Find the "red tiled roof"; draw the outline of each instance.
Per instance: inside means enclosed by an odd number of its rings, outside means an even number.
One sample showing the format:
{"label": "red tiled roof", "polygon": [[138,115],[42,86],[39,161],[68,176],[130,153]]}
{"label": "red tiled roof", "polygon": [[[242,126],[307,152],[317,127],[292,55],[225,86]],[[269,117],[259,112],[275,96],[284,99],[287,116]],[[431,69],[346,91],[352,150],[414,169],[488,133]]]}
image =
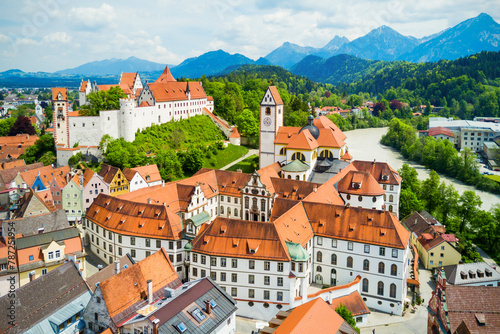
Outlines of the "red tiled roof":
{"label": "red tiled roof", "polygon": [[153,165],[140,166],[136,166],[138,167],[131,168],[132,170],[138,172],[144,179],[147,183],[159,181],[163,180],[162,179],[160,173],[156,164],[151,164]]}
{"label": "red tiled roof", "polygon": [[269,89],[276,104],[277,105],[283,105],[283,101],[282,100],[278,90],[276,86],[269,86]]}
{"label": "red tiled roof", "polygon": [[62,95],[62,100],[65,101],[67,100],[67,89],[65,88],[61,88],[57,87],[59,88],[52,88],[52,99],[53,101],[57,100],[57,96],[60,92]]}
{"label": "red tiled roof", "polygon": [[[149,84],[149,87],[151,91],[153,96],[157,102],[178,101],[182,101],[187,99],[186,92],[187,82],[162,82],[157,83],[157,82]],[[200,83],[201,82],[189,82],[189,86],[191,97],[191,99],[202,99],[207,97]]]}
{"label": "red tiled roof", "polygon": [[[375,196],[379,196],[385,194],[385,192],[383,189],[371,174],[367,172],[353,171],[349,171],[347,175],[338,182],[338,186],[337,188],[340,193],[344,193],[356,195]],[[360,184],[360,188],[354,188],[352,184]]]}
{"label": "red tiled roof", "polygon": [[447,128],[443,127],[435,127],[428,130],[427,131],[429,136],[444,135],[451,137],[455,137],[455,136],[451,130]]}
{"label": "red tiled roof", "polygon": [[[375,179],[379,183],[386,184],[399,185],[402,180],[398,172],[391,168],[386,162],[366,161],[361,161],[357,160],[352,163],[358,171],[369,172]],[[384,181],[384,175],[388,177],[388,179]]]}
{"label": "red tiled roof", "polygon": [[240,138],[240,136],[236,127],[234,127],[230,136],[230,138]]}
{"label": "red tiled roof", "polygon": [[318,118],[314,119],[314,125],[319,128],[317,129],[327,128],[331,129],[337,137],[341,140],[345,140],[347,137],[334,123],[325,116],[319,116]]}
{"label": "red tiled roof", "polygon": [[88,81],[82,81],[79,91],[81,92],[85,92],[86,90],[86,86],[87,88]]}
{"label": "red tiled roof", "polygon": [[305,129],[307,130],[302,131],[287,145],[287,149],[310,150],[316,149],[319,145],[318,146],[318,141],[312,136],[308,129]]}
{"label": "red tiled roof", "polygon": [[176,82],[176,80],[171,73],[168,66],[166,66],[163,72],[154,83],[161,83],[172,82]]}
{"label": "red tiled roof", "polygon": [[354,291],[349,295],[333,299],[331,302],[331,306],[334,310],[342,304],[346,306],[347,308],[355,317],[361,315],[365,314],[369,314],[370,312],[368,308],[362,299],[358,291]]}

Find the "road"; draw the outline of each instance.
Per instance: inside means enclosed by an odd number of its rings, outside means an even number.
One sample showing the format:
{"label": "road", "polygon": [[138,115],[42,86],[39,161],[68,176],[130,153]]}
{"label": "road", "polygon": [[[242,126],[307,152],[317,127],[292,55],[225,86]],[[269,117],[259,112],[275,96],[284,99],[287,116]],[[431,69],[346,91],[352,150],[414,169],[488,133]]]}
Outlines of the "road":
{"label": "road", "polygon": [[219,169],[221,170],[225,170],[236,164],[245,159],[253,155],[257,155],[259,154],[259,150],[255,149],[250,149],[247,154],[240,158],[221,168]]}

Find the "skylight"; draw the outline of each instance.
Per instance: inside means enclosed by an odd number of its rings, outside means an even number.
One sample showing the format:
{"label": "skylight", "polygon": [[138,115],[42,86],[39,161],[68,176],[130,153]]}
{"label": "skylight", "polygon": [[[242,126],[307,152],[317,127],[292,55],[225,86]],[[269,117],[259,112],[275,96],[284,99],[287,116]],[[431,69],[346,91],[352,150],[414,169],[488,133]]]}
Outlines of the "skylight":
{"label": "skylight", "polygon": [[206,317],[206,316],[199,308],[195,308],[191,313],[191,314],[200,324]]}
{"label": "skylight", "polygon": [[179,331],[181,333],[185,332],[187,329],[186,325],[182,322],[180,322],[180,323],[176,325],[176,327]]}
{"label": "skylight", "polygon": [[211,308],[215,308],[217,305],[217,303],[212,299],[211,298],[210,303]]}

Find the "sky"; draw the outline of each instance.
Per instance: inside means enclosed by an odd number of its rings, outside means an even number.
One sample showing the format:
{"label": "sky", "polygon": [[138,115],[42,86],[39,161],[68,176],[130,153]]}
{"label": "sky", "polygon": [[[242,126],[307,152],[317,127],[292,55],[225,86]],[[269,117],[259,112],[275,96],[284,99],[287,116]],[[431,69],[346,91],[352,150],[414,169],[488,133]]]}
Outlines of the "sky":
{"label": "sky", "polygon": [[352,1],[336,0],[289,0],[285,1],[259,0],[196,0],[184,1],[156,0],[84,1],[62,0],[18,0],[2,2],[0,14],[0,71],[19,69],[28,72],[44,71],[49,72],[75,67],[91,61],[113,58],[127,58],[132,56],[157,62],[175,65],[190,57],[198,56],[206,52],[221,49],[230,53],[240,53],[252,59],[263,57],[287,41],[304,46],[323,47],[336,35],[345,36],[351,41],[382,25],[388,26],[403,34],[419,38],[436,33],[483,12],[492,16],[495,21],[500,22],[500,7],[497,0],[424,0],[417,1],[363,0]]}

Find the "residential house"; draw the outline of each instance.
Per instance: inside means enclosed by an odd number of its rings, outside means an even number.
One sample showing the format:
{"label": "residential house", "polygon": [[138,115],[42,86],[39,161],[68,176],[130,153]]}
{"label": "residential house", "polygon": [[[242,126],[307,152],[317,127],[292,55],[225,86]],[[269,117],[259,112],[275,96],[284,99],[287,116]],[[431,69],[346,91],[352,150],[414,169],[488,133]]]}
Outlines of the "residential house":
{"label": "residential house", "polygon": [[83,328],[82,315],[91,297],[91,293],[82,277],[80,272],[73,262],[69,261],[32,282],[17,289],[13,294],[5,295],[0,299],[0,306],[4,311],[4,321],[0,321],[0,332],[7,334],[29,333],[34,334],[61,333],[66,334],[80,332]]}
{"label": "residential house", "polygon": [[124,322],[136,315],[138,310],[152,306],[153,302],[165,296],[165,289],[175,289],[182,285],[164,249],[160,249],[152,255],[109,278],[99,283],[84,313],[83,318],[86,324],[85,333],[99,333],[109,328],[115,334],[121,332]]}
{"label": "residential house", "polygon": [[175,332],[224,334],[229,333],[234,333],[236,329],[236,302],[223,290],[209,278],[206,278],[186,283],[175,289],[164,289],[164,293],[157,298],[152,300],[150,304],[138,310],[125,321],[120,328],[120,332],[126,334],[133,334],[139,332],[145,333],[149,332],[163,334]]}
{"label": "residential house", "polygon": [[45,214],[56,211],[58,209],[53,205],[53,201],[48,190],[41,192],[35,192],[29,188],[29,191],[23,195],[16,206],[17,208],[12,213],[11,218],[16,219],[23,218]]}
{"label": "residential house", "polygon": [[465,286],[448,284],[445,271],[441,269],[438,273],[437,282],[435,289],[429,302],[429,308],[427,330],[427,334],[464,333],[499,333],[500,325],[500,289],[495,287],[481,286]]}
{"label": "residential house", "polygon": [[16,250],[16,257],[18,266],[20,282],[20,286],[24,285],[62,265],[65,261],[72,260],[78,265],[80,270],[84,273],[85,265],[85,253],[79,231],[76,227],[71,227],[66,229],[33,235],[16,237],[15,242]]}
{"label": "residential house", "polygon": [[62,190],[62,208],[65,210],[69,220],[76,223],[81,222],[81,218],[84,213],[83,208],[83,186],[81,183],[80,177],[77,173],[71,177],[68,173],[68,179],[72,177]]}
{"label": "residential house", "polygon": [[269,322],[269,326],[263,328],[259,333],[266,334],[291,334],[314,333],[358,334],[340,315],[335,312],[334,308],[322,299],[316,299],[287,311],[279,311],[274,319]]}
{"label": "residential house", "polygon": [[21,188],[22,184],[17,184],[14,180],[18,175],[19,173],[38,168],[43,167],[43,163],[39,162],[40,163],[36,163],[24,166],[19,166],[7,169],[0,170],[0,205],[5,209],[9,209],[13,210],[16,208],[18,200],[22,197],[27,186],[25,184],[23,189]]}
{"label": "residential house", "polygon": [[10,136],[0,137],[0,159],[10,158],[17,159],[19,158],[19,156],[25,153],[28,147],[32,146],[39,138],[37,136],[26,134],[19,134],[15,136]]}
{"label": "residential house", "polygon": [[148,187],[148,185],[144,178],[141,175],[141,174],[134,170],[129,168],[124,168],[123,173],[128,181],[130,186],[130,192],[132,192],[143,188]]}
{"label": "residential house", "polygon": [[162,185],[164,182],[161,177],[160,173],[156,164],[151,165],[141,166],[140,166],[132,168],[131,169],[139,173],[149,186]]}
{"label": "residential house", "polygon": [[441,267],[446,276],[448,285],[475,286],[489,286],[500,287],[500,273],[486,262],[479,262],[475,263],[463,263]]}
{"label": "residential house", "polygon": [[108,265],[91,276],[85,279],[93,294],[96,289],[100,283],[118,274],[122,271],[132,266],[135,262],[133,258],[128,254],[126,254],[112,263]]}
{"label": "residential house", "polygon": [[103,180],[109,187],[109,195],[114,196],[118,196],[129,192],[129,182],[123,173],[119,168],[102,163],[99,174]]}
{"label": "residential house", "polygon": [[417,239],[416,248],[420,259],[420,263],[422,263],[425,269],[432,269],[450,265],[455,265],[459,263],[461,259],[461,253],[455,248],[458,241],[454,235],[445,234],[437,236],[428,233],[424,233]]}
{"label": "residential house", "polygon": [[429,136],[435,138],[435,139],[448,140],[451,144],[455,145],[455,135],[450,129],[443,127],[438,126],[438,127],[431,128],[427,130],[420,130],[419,132],[419,136],[421,137],[425,137]]}
{"label": "residential house", "polygon": [[82,209],[84,214],[91,205],[97,196],[102,193],[108,195],[109,193],[109,184],[106,183],[100,175],[89,168],[87,168],[83,175],[83,182],[79,182],[83,184],[82,197]]}

